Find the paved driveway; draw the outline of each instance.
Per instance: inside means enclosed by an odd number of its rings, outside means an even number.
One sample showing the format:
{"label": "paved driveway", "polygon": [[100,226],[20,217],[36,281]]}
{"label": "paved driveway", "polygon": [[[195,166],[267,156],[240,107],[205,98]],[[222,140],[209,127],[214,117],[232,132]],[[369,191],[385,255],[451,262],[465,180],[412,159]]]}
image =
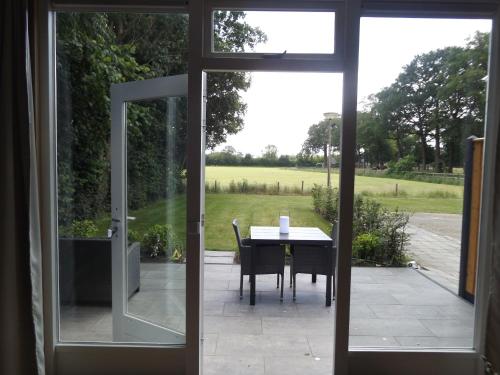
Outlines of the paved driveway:
{"label": "paved driveway", "polygon": [[410,223],[408,227],[408,231],[411,235],[409,252],[411,258],[414,260],[422,267],[421,272],[425,274],[435,281],[457,294],[458,292],[460,255],[462,215],[450,214],[415,213],[410,219]]}

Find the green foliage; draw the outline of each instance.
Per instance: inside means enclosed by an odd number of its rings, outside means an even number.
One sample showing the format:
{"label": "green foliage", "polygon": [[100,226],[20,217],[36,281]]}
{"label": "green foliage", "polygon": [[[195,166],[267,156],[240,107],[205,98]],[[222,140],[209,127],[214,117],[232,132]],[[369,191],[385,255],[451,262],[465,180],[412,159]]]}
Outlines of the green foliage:
{"label": "green foliage", "polygon": [[357,123],[357,152],[359,157],[363,159],[364,162],[379,168],[383,167],[385,163],[393,159],[396,153],[394,145],[388,138],[383,122],[378,118],[367,112],[358,112]]}
{"label": "green foliage", "polygon": [[237,182],[233,180],[230,181],[228,186],[222,186],[215,181],[213,185],[212,185],[207,182],[205,185],[205,192],[210,193],[251,194],[260,194],[275,195],[279,194],[288,195],[293,195],[302,194],[300,188],[284,186],[278,187],[278,184],[256,183],[250,183],[245,179]]}
{"label": "green foliage", "polygon": [[404,174],[407,172],[411,172],[415,169],[416,165],[415,159],[414,159],[413,155],[408,155],[404,157],[395,162],[393,161],[389,163],[388,167],[389,167],[387,172],[389,175],[394,174]]}
{"label": "green foliage", "polygon": [[[324,120],[316,124],[311,125],[308,130],[308,137],[303,144],[302,147],[301,153],[305,155],[315,154],[321,151],[323,152],[323,165],[326,166],[327,162],[327,145],[331,146],[333,152],[340,150],[340,129],[342,124],[342,120],[341,116],[337,114],[337,118],[328,120]],[[328,135],[331,134],[331,139],[328,141]]]}
{"label": "green foliage", "polygon": [[296,156],[296,163],[297,167],[313,167],[322,166],[324,162],[323,157],[318,156],[313,154],[313,153],[308,150],[301,150]]}
{"label": "green foliage", "polygon": [[393,83],[370,97],[366,109],[358,113],[357,136],[358,161],[380,169],[389,160],[395,161],[412,154],[420,170],[425,170],[432,166],[433,171],[440,173],[463,165],[465,139],[471,135],[482,136],[484,132],[484,120],[486,84],[484,78],[487,74],[489,34],[477,32],[468,42],[465,47],[449,47],[438,49],[416,56],[406,65]]}
{"label": "green foliage", "polygon": [[333,223],[337,220],[338,214],[338,189],[327,187],[326,190],[326,195],[324,205],[324,211],[323,215],[328,221]]}
{"label": "green foliage", "polygon": [[363,233],[354,238],[352,246],[353,256],[355,258],[374,261],[378,258],[377,253],[380,251],[381,245],[380,237],[374,233]]}
{"label": "green foliage", "polygon": [[211,152],[206,155],[205,161],[206,165],[221,166],[268,166],[293,167],[298,164],[297,160],[294,156],[284,155],[277,156],[277,150],[271,150],[269,154],[267,150],[262,157],[254,157],[250,154],[243,155],[235,151],[233,147],[227,146],[222,151],[216,152]]}
{"label": "green foliage", "polygon": [[313,207],[315,212],[321,214],[321,211],[324,205],[323,202],[323,195],[324,197],[323,191],[323,187],[320,185],[314,184],[314,186],[311,191],[311,195],[313,199]]}
{"label": "green foliage", "polygon": [[[411,172],[397,173],[393,172],[388,174],[388,170],[382,170],[362,169],[360,168],[355,171],[356,176],[365,176],[383,178],[397,179],[413,181],[418,181],[439,184],[463,186],[464,180],[463,174],[438,173],[420,172]],[[395,163],[389,162],[389,167]]]}
{"label": "green foliage", "polygon": [[[370,264],[374,263],[383,265],[400,266],[404,264],[406,247],[409,237],[405,230],[409,220],[409,214],[396,210],[392,213],[376,201],[356,194],[354,201],[353,220],[353,256],[363,263]],[[314,211],[332,223],[337,221],[337,215],[338,189],[325,189],[316,185],[312,192]],[[329,204],[333,208],[328,208]]]}
{"label": "green foliage", "polygon": [[67,225],[74,218],[89,218],[104,210],[109,210],[109,138],[110,128],[109,115],[110,105],[109,96],[110,84],[137,79],[141,76],[149,74],[147,67],[140,66],[134,59],[134,47],[128,44],[118,45],[110,27],[106,16],[102,14],[73,13],[61,13],[58,17],[57,59],[58,113],[58,136],[59,216],[62,225]]}
{"label": "green foliage", "polygon": [[70,225],[65,227],[61,227],[59,235],[63,237],[86,238],[93,238],[97,237],[98,232],[98,228],[92,220],[85,219],[83,220],[74,220]]}
{"label": "green foliage", "polygon": [[338,189],[329,187],[325,187],[315,184],[311,190],[311,194],[313,199],[313,203],[314,211],[318,213],[331,223],[337,222],[338,212]]}
{"label": "green foliage", "polygon": [[128,229],[128,242],[131,243],[136,242],[140,240],[140,236],[138,232],[137,231],[132,229]]}
{"label": "green foliage", "polygon": [[[61,226],[68,226],[73,219],[94,218],[110,211],[110,84],[187,73],[188,49],[188,16],[183,14],[79,13],[62,12],[57,16],[57,85],[58,191],[59,219]],[[137,209],[158,199],[167,198],[184,189],[183,175],[185,168],[186,144],[187,104],[186,99],[178,98],[174,133],[165,126],[168,107],[163,99],[127,105],[128,157],[128,203],[130,209]],[[212,148],[224,141],[228,134],[234,134],[242,129],[246,106],[239,95],[250,87],[250,75],[241,72],[211,73],[207,80],[207,147]],[[256,44],[265,41],[265,36],[261,31],[245,24],[243,12],[225,12],[215,19],[215,26],[224,30],[216,43],[232,50],[252,49]],[[177,181],[167,186],[164,181]]]}
{"label": "green foliage", "polygon": [[156,257],[163,254],[169,258],[177,258],[179,254],[184,254],[184,249],[182,243],[177,238],[171,226],[167,224],[156,224],[151,227],[144,235],[141,243],[142,249],[148,253],[152,257]]}
{"label": "green foliage", "polygon": [[263,153],[262,158],[265,160],[272,161],[276,161],[278,157],[278,151],[276,146],[274,145],[267,145],[264,150]]}

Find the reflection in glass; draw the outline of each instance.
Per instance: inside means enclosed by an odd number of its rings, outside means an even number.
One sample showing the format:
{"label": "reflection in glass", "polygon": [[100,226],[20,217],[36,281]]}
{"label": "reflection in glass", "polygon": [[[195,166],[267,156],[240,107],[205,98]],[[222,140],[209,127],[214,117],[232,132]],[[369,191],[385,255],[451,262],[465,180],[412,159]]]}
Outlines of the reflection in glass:
{"label": "reflection in glass", "polygon": [[[169,329],[181,334],[185,334],[185,281],[186,277],[185,262],[186,247],[185,230],[186,193],[185,160],[186,97],[169,97],[144,101],[128,102],[126,107],[127,141],[127,178],[128,232],[129,248],[139,247],[141,255],[141,268],[142,274],[140,291],[129,299],[126,311],[133,316]],[[133,271],[133,265],[129,264],[128,271]],[[135,258],[129,258],[129,262],[135,262]],[[132,275],[129,274],[129,284]]]}

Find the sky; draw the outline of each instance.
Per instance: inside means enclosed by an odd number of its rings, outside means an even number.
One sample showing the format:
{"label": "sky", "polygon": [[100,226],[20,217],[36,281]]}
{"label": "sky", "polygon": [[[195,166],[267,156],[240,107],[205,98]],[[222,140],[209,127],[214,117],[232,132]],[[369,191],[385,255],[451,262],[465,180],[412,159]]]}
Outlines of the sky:
{"label": "sky", "polygon": [[[330,73],[297,73],[253,72],[251,76],[251,85],[248,91],[240,93],[247,106],[247,110],[244,120],[244,129],[237,134],[229,136],[226,142],[215,149],[220,150],[227,145],[233,146],[238,152],[247,153],[257,156],[261,154],[267,144],[277,145],[278,154],[296,155],[307,137],[308,127],[322,120],[324,112],[334,112],[341,113],[342,99],[342,75]],[[491,31],[491,20],[409,19],[362,18],[361,22],[358,89],[358,108],[362,109],[368,96],[391,84],[402,70],[415,56],[432,50],[449,46],[464,46],[467,39],[477,31]],[[322,53],[331,52],[333,45],[334,14],[283,12],[283,19],[278,19],[279,15],[272,12],[248,12],[247,22],[253,26],[259,26],[268,36],[267,44],[257,47],[257,52],[317,52]],[[330,34],[331,38],[319,37]],[[303,27],[297,28],[300,23]]]}

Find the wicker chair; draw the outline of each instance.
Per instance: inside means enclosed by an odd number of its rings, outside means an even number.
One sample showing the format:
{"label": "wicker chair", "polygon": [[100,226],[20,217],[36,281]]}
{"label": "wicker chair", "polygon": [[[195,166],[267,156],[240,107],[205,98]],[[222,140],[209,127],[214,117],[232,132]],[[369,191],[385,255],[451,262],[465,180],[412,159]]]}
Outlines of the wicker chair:
{"label": "wicker chair", "polygon": [[316,282],[316,274],[324,275],[327,277],[326,296],[326,306],[331,306],[331,299],[335,297],[335,275],[337,248],[337,233],[336,224],[332,228],[331,237],[333,241],[333,246],[297,245],[293,247],[291,267],[290,267],[293,290],[293,300],[296,300],[296,274],[303,273],[312,275],[312,282]]}
{"label": "wicker chair", "polygon": [[281,276],[281,288],[280,301],[283,301],[283,285],[285,262],[285,251],[283,247],[279,245],[257,245],[253,250],[249,243],[249,239],[242,239],[237,221],[235,218],[232,223],[238,245],[240,256],[241,271],[240,272],[240,299],[243,299],[243,275],[251,275],[251,252],[254,251],[255,275],[272,274],[277,274],[277,288],[279,288],[280,274]]}

